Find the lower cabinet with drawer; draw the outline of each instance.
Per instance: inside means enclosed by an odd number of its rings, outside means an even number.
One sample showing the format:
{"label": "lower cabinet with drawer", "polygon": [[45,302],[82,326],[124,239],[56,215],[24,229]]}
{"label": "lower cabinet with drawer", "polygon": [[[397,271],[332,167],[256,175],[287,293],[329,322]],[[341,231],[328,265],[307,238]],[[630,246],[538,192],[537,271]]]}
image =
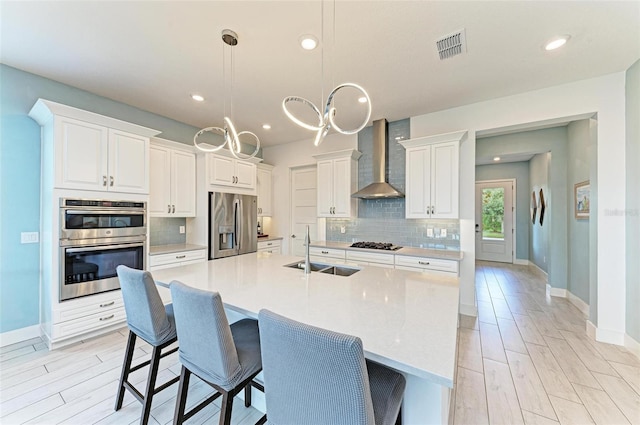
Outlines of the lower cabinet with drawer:
{"label": "lower cabinet with drawer", "polygon": [[206,253],[204,248],[196,250],[154,255],[149,256],[149,265],[148,270],[151,271],[186,265],[202,262],[206,261]]}
{"label": "lower cabinet with drawer", "polygon": [[333,264],[344,264],[346,259],[346,254],[344,249],[327,248],[319,247],[310,247],[309,249],[310,261],[329,262]]}
{"label": "lower cabinet with drawer", "polygon": [[459,263],[454,260],[437,259],[425,257],[408,256],[400,255],[395,255],[395,268],[403,270],[414,271],[434,272],[439,273],[453,274],[458,275]]}
{"label": "lower cabinet with drawer", "polygon": [[348,263],[354,263],[361,266],[366,266],[368,265],[386,268],[394,268],[394,254],[366,252],[358,252],[348,250],[350,251],[346,251],[346,259]]}
{"label": "lower cabinet with drawer", "polygon": [[280,254],[282,253],[281,240],[269,240],[267,241],[258,241],[257,246],[257,252],[264,252]]}

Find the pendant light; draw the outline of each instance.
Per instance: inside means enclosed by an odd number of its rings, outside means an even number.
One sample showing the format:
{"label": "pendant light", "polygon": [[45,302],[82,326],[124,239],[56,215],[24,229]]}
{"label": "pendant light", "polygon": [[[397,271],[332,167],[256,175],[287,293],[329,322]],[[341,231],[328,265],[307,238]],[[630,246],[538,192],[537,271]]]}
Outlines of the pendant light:
{"label": "pendant light", "polygon": [[[193,140],[194,146],[204,152],[217,152],[227,147],[233,156],[238,159],[248,159],[256,156],[260,148],[260,141],[257,135],[249,131],[245,131],[237,132],[231,119],[226,113],[226,97],[223,92],[224,112],[223,127],[219,127],[213,126],[204,128],[197,132]],[[231,61],[230,106],[230,116],[232,112],[233,102],[233,74],[234,70],[233,51],[233,46],[238,45],[238,37],[236,33],[229,29],[222,30],[222,39],[226,46],[223,46],[223,86],[225,82],[224,77],[226,69],[226,64],[224,51],[229,45]],[[223,136],[223,143],[217,146],[212,147],[205,146],[206,142],[198,142],[198,138],[207,132]],[[242,146],[240,139],[244,135],[251,137],[255,140],[256,147],[252,154],[248,155],[241,152]]]}
{"label": "pendant light", "polygon": [[[364,88],[357,84],[348,82],[337,85],[329,94],[323,112],[310,100],[297,96],[290,96],[285,98],[282,103],[283,110],[287,117],[296,124],[305,129],[317,132],[314,141],[314,145],[317,146],[322,142],[332,128],[339,133],[347,135],[356,134],[366,126],[371,116],[372,109],[370,97]],[[355,129],[349,130],[344,129],[338,126],[335,120],[337,114],[337,110],[333,101],[337,92],[344,88],[352,88],[360,92],[362,96],[359,99],[359,103],[367,103],[367,112],[366,117],[362,124]],[[301,120],[293,115],[289,110],[287,105],[293,102],[301,103],[311,108],[317,117],[318,121],[317,124],[310,124]],[[322,33],[321,38],[321,63],[322,85],[324,85],[324,1],[321,0],[321,29]],[[333,42],[335,46],[335,0],[333,3]],[[321,102],[324,102],[324,92],[322,89]],[[333,55],[335,57],[335,47]],[[332,69],[333,74],[336,69]]]}

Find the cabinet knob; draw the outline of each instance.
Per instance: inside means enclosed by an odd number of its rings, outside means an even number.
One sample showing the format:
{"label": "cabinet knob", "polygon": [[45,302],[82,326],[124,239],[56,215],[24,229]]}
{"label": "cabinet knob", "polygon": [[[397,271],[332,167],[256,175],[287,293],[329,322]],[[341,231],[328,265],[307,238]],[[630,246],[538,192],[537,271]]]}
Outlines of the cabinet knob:
{"label": "cabinet knob", "polygon": [[290,238],[296,238],[296,235],[294,234],[290,236],[292,237]]}

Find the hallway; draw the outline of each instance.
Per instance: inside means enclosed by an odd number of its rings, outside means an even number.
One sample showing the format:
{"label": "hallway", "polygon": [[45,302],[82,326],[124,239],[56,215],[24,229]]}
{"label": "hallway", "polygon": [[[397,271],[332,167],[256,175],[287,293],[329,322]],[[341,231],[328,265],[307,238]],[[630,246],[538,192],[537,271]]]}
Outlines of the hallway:
{"label": "hallway", "polygon": [[479,317],[460,316],[458,356],[453,424],[640,424],[640,360],[623,347],[596,342],[587,337],[585,329],[585,316],[566,299],[546,296],[546,278],[532,267],[490,262],[476,262],[476,293]]}

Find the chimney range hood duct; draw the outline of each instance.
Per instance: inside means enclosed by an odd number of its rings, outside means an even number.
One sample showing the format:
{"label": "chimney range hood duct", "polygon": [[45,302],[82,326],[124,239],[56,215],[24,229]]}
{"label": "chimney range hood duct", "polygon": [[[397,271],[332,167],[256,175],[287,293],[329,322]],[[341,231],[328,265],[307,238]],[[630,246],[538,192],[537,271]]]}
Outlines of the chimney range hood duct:
{"label": "chimney range hood duct", "polygon": [[373,121],[373,182],[357,192],[351,195],[353,198],[370,199],[393,198],[402,198],[405,196],[385,181],[386,158],[387,138],[387,123],[386,119]]}

